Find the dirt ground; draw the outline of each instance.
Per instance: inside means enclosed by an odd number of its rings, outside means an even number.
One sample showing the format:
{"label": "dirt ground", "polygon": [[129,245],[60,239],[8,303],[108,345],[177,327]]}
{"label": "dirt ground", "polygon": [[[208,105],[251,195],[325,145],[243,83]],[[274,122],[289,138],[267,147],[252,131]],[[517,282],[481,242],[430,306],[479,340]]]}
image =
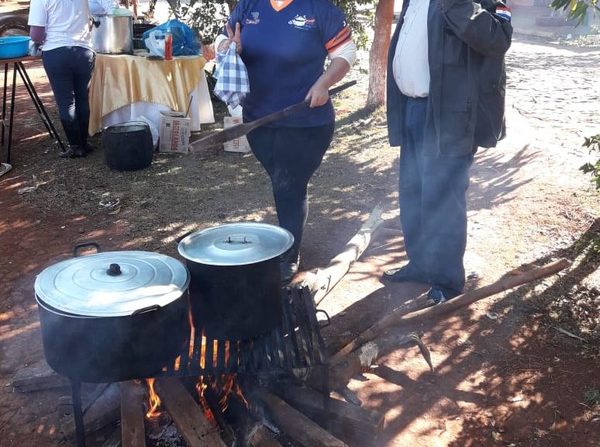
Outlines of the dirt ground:
{"label": "dirt ground", "polygon": [[[382,359],[378,367],[348,383],[366,407],[386,413],[386,425],[378,446],[600,446],[600,356],[600,299],[598,194],[578,167],[591,157],[582,146],[583,137],[597,132],[600,113],[599,48],[558,45],[547,41],[516,37],[507,59],[509,72],[507,117],[509,137],[496,148],[478,152],[469,193],[469,237],[466,260],[469,289],[489,284],[515,268],[526,269],[565,256],[574,264],[558,275],[494,296],[447,317],[415,328],[395,328],[400,332],[418,329],[431,352],[436,372],[431,374],[415,348],[400,348]],[[106,167],[98,137],[94,141],[98,149],[86,159],[62,160],[22,88],[19,84],[11,172],[0,178],[0,398],[0,446],[74,445],[61,439],[57,429],[57,400],[66,390],[20,394],[11,385],[14,375],[24,367],[44,361],[33,284],[36,274],[48,265],[69,257],[75,243],[95,240],[106,250],[143,249],[175,256],[177,240],[189,231],[227,222],[250,221],[276,222],[268,179],[252,155],[225,154],[220,150],[182,156],[157,155],[150,169],[129,173],[112,172]],[[353,236],[377,203],[383,203],[385,223],[365,254],[320,306],[332,316],[332,324],[324,333],[332,347],[340,338],[359,332],[396,307],[426,291],[418,284],[385,284],[380,281],[382,271],[405,261],[397,209],[397,148],[388,147],[384,115],[381,110],[371,114],[362,109],[367,87],[366,75],[367,57],[363,56],[351,75],[360,82],[336,99],[338,119],[335,141],[311,184],[311,209],[302,251],[302,270],[325,266]],[[58,125],[51,93],[41,65],[34,63],[26,67],[45,103]],[[100,445],[103,438],[91,437],[90,445]]]}

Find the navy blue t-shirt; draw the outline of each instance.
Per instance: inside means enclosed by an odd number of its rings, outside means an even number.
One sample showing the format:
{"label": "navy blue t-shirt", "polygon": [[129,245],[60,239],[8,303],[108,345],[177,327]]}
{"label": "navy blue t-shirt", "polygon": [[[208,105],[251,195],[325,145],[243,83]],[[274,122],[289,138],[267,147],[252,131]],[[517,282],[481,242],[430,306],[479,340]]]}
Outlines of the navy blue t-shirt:
{"label": "navy blue t-shirt", "polygon": [[[242,102],[244,113],[244,121],[250,121],[304,100],[309,89],[324,71],[324,63],[328,52],[350,39],[350,31],[347,26],[342,12],[328,0],[293,0],[277,11],[276,3],[269,0],[241,0],[231,15],[229,21],[231,28],[235,31],[235,24],[240,22],[242,50],[241,57],[247,67],[250,84],[250,91]],[[330,100],[326,105],[297,113],[286,119],[270,125],[274,127],[310,127],[334,123],[334,111]]]}

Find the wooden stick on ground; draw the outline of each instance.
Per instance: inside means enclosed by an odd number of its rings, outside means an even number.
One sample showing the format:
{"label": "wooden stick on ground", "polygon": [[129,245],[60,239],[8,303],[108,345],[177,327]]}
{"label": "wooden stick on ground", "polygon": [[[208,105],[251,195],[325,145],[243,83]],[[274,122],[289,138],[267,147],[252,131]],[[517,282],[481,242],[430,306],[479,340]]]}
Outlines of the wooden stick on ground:
{"label": "wooden stick on ground", "polygon": [[343,251],[332,259],[326,268],[318,269],[316,273],[308,273],[304,281],[304,285],[308,286],[310,290],[314,300],[317,305],[321,303],[325,297],[349,270],[367,248],[371,240],[371,236],[377,228],[382,222],[381,216],[382,212],[382,208],[379,204],[372,210],[368,219],[346,245]]}
{"label": "wooden stick on ground", "polygon": [[374,446],[379,435],[383,428],[384,420],[384,414],[357,406],[338,399],[330,399],[329,414],[323,409],[324,398],[323,394],[310,388],[294,386],[287,383],[277,387],[276,393],[287,402],[295,408],[323,427],[328,425],[327,429],[335,436],[350,445],[361,446]]}
{"label": "wooden stick on ground", "polygon": [[[97,398],[84,414],[84,426],[86,435],[92,433],[118,420],[120,413],[120,408],[121,398],[119,384],[113,383],[104,389],[102,395]],[[70,415],[62,426],[61,431],[66,438],[71,438],[75,436],[75,425],[73,417]]]}
{"label": "wooden stick on ground", "polygon": [[18,371],[14,376],[12,384],[16,391],[23,392],[27,392],[45,390],[55,388],[70,388],[70,381],[65,377],[58,374],[51,369],[44,360],[43,360],[33,365],[26,367]]}
{"label": "wooden stick on ground", "polygon": [[131,381],[121,383],[121,435],[122,445],[129,447],[146,447],[145,430],[145,415],[144,408],[145,390],[141,383],[136,383]]}
{"label": "wooden stick on ground", "polygon": [[226,447],[219,435],[219,429],[211,424],[204,415],[200,407],[177,378],[161,378],[157,380],[157,386],[158,394],[166,409],[172,418],[176,426],[186,442],[188,447]]}
{"label": "wooden stick on ground", "polygon": [[380,320],[365,331],[330,358],[330,364],[334,365],[344,360],[345,356],[360,346],[375,338],[388,328],[395,325],[414,323],[426,319],[431,319],[449,313],[466,306],[476,301],[483,299],[501,292],[554,274],[570,266],[570,262],[565,258],[547,265],[531,270],[519,275],[505,277],[489,285],[465,293],[445,303],[406,314],[402,312],[403,308],[398,309]]}
{"label": "wooden stick on ground", "polygon": [[346,444],[325,430],[298,411],[293,408],[280,398],[263,389],[256,390],[257,397],[262,401],[268,410],[268,414],[275,425],[294,440],[307,447],[345,447]]}

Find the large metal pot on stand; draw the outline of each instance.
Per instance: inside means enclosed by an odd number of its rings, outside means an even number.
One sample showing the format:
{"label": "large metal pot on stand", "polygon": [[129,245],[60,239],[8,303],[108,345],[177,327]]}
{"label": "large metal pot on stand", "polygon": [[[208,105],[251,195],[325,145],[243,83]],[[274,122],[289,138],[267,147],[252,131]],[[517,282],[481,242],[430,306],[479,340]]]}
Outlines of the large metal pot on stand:
{"label": "large metal pot on stand", "polygon": [[139,251],[113,251],[77,257],[52,265],[41,272],[35,280],[35,292],[38,305],[44,351],[48,364],[57,372],[79,382],[114,382],[153,376],[180,353],[189,330],[187,289],[189,284],[189,274],[184,265],[176,259],[161,254]]}
{"label": "large metal pot on stand", "polygon": [[253,338],[268,332],[277,326],[281,321],[282,316],[281,295],[281,279],[279,267],[280,256],[287,252],[292,246],[294,238],[289,231],[274,225],[248,222],[244,223],[226,224],[199,231],[186,236],[178,245],[178,251],[185,259],[191,275],[190,290],[190,307],[195,327],[204,330],[207,337],[215,339],[243,340]]}
{"label": "large metal pot on stand", "polygon": [[96,15],[92,17],[91,39],[94,51],[105,54],[133,54],[133,17],[124,15]]}

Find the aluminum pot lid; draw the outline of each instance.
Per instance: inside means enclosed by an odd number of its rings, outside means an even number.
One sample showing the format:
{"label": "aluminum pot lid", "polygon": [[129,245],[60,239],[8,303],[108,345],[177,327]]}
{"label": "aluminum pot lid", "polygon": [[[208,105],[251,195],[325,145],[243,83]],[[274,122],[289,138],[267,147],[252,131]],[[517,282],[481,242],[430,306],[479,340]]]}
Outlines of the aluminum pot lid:
{"label": "aluminum pot lid", "polygon": [[37,276],[34,287],[37,299],[57,310],[74,315],[96,317],[110,317],[127,316],[144,309],[158,306],[163,307],[180,298],[189,285],[189,274],[185,266],[179,261],[171,257],[156,253],[140,251],[112,251],[77,257],[58,263],[46,268]]}
{"label": "aluminum pot lid", "polygon": [[281,255],[290,249],[294,241],[293,235],[288,231],[278,226],[261,223],[246,222],[240,223],[225,224],[195,232],[187,236],[179,243],[178,248],[180,255],[190,261],[213,266],[232,266],[247,265],[269,260]]}

